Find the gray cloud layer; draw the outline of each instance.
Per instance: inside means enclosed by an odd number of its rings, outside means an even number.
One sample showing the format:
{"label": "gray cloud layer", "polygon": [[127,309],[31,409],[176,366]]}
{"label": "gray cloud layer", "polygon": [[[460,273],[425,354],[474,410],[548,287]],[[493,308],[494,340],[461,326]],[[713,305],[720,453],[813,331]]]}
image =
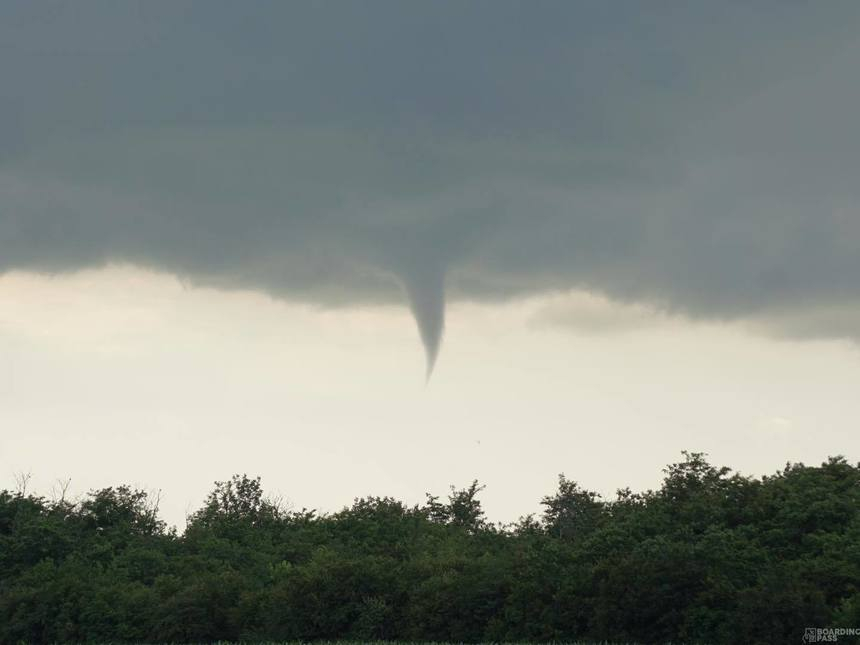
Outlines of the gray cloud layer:
{"label": "gray cloud layer", "polygon": [[855,122],[860,109],[860,5],[855,2],[665,3],[627,6],[602,2],[254,3],[188,2],[6,2],[0,12],[0,269],[69,270],[116,260],[167,269],[193,281],[227,288],[248,287],[325,304],[408,299],[432,366],[442,332],[444,296],[488,299],[576,286],[702,318],[760,317],[789,334],[859,336],[860,264],[860,134]]}

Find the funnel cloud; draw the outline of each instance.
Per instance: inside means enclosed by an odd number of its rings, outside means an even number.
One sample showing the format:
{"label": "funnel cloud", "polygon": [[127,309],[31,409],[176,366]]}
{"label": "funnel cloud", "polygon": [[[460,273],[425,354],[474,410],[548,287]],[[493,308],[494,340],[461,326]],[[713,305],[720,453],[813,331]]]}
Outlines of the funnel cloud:
{"label": "funnel cloud", "polygon": [[407,277],[405,284],[411,310],[416,320],[421,340],[425,350],[426,360],[426,376],[428,380],[432,374],[438,355],[444,329],[445,306],[444,279],[441,269],[431,269],[421,274]]}
{"label": "funnel cloud", "polygon": [[860,128],[860,6],[856,3],[681,3],[625,7],[596,2],[478,2],[261,3],[248,12],[228,2],[156,1],[140,5],[93,2],[42,4],[13,0],[0,9],[0,271],[65,272],[121,261],[171,272],[192,283],[224,289],[252,289],[325,307],[398,302],[411,307],[425,351],[428,378],[437,362],[448,300],[503,299],[574,288],[692,318],[753,319],[764,333],[794,337],[860,337]]}

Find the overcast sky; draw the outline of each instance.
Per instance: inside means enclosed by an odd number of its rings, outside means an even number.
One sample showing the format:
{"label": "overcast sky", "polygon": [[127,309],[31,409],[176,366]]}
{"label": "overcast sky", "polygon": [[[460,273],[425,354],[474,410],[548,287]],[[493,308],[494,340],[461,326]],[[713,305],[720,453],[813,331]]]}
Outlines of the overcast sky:
{"label": "overcast sky", "polygon": [[856,460],[860,329],[860,5],[856,2],[431,2],[61,2],[13,0],[0,7],[0,478],[31,469],[41,491],[56,477],[72,477],[74,490],[126,482],[164,489],[168,519],[180,523],[186,504],[197,505],[212,481],[246,470],[299,504],[335,509],[358,494],[392,494],[420,502],[422,492],[483,478],[490,515],[504,520],[532,510],[560,471],[603,493],[658,484],[660,468],[685,449],[710,451],[715,459],[754,473],[771,472],[789,459],[813,462],[838,452]]}

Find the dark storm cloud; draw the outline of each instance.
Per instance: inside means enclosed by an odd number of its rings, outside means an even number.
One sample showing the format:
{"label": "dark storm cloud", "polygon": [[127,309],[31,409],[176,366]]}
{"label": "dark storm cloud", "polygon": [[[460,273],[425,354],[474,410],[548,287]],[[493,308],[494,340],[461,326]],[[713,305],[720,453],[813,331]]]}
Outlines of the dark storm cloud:
{"label": "dark storm cloud", "polygon": [[761,317],[776,329],[783,317],[795,335],[859,335],[846,315],[860,300],[860,212],[858,206],[860,79],[860,6],[855,2],[692,3],[494,2],[249,3],[193,2],[6,2],[0,14],[0,269],[62,271],[118,260],[159,267],[201,283],[224,287],[248,287],[320,303],[407,300],[415,313],[432,366],[443,323],[443,284],[452,298],[491,298],[578,287],[691,315],[716,318]]}

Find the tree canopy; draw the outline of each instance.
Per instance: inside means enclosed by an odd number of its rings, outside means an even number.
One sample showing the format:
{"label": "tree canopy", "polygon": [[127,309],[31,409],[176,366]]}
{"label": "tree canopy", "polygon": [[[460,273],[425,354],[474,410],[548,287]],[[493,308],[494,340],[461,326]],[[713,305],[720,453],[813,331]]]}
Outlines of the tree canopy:
{"label": "tree canopy", "polygon": [[683,461],[668,466],[660,489],[636,493],[624,488],[607,500],[561,474],[557,490],[542,499],[543,513],[506,526],[490,523],[481,508],[479,482],[451,491],[445,500],[429,495],[423,505],[408,506],[390,497],[366,497],[333,514],[291,510],[265,496],[260,479],[238,474],[216,485],[181,533],[159,520],[157,498],[125,485],[93,491],[80,500],[49,499],[24,491],[0,491],[0,642],[121,641],[191,642],[225,640],[399,639],[429,641],[602,641],[744,643],[800,642],[806,627],[860,627],[860,468],[837,456],[816,467],[792,463],[773,475],[754,479],[710,464],[702,453],[684,453]]}

